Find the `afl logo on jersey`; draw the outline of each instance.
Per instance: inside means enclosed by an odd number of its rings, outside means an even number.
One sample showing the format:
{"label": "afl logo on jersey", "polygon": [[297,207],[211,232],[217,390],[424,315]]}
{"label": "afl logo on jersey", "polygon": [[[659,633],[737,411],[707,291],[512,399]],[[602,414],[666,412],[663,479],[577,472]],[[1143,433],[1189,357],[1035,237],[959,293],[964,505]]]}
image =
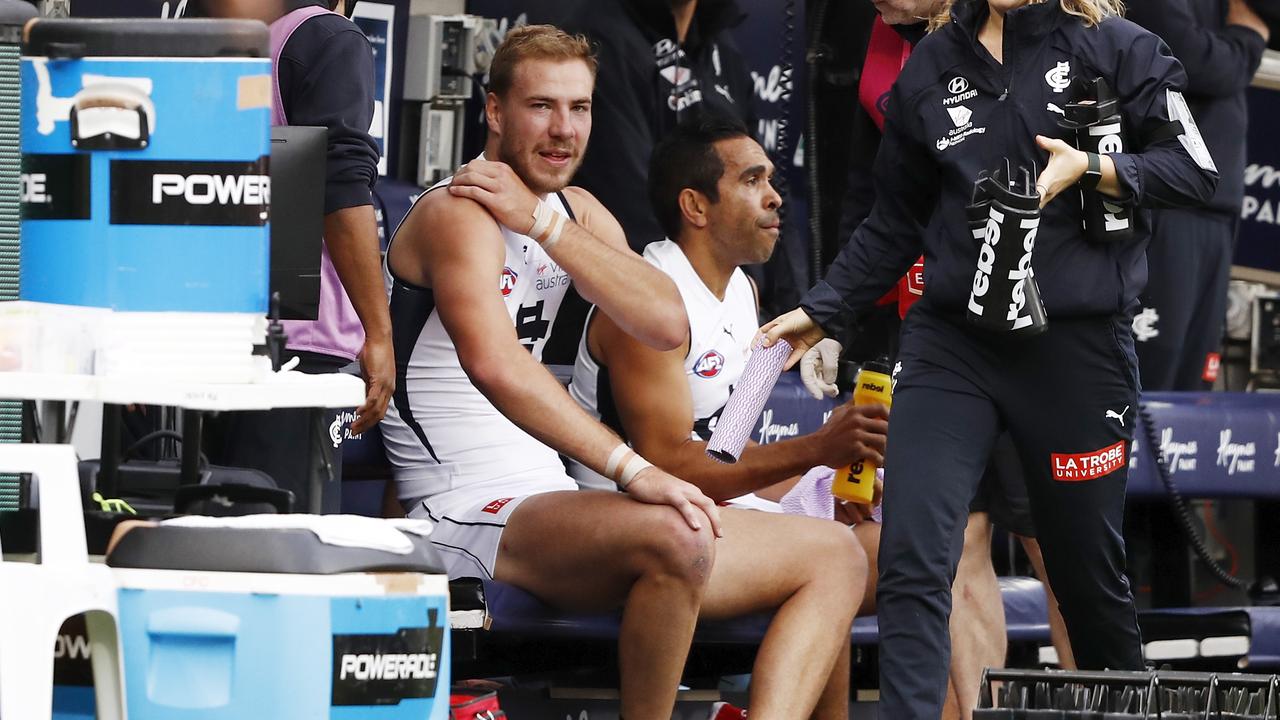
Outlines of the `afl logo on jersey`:
{"label": "afl logo on jersey", "polygon": [[518,278],[518,274],[508,267],[504,267],[500,281],[500,290],[503,297],[507,297],[513,292]]}
{"label": "afl logo on jersey", "polygon": [[713,378],[719,375],[724,366],[725,361],[723,356],[715,350],[709,350],[699,357],[694,366],[694,372],[697,376],[705,378]]}

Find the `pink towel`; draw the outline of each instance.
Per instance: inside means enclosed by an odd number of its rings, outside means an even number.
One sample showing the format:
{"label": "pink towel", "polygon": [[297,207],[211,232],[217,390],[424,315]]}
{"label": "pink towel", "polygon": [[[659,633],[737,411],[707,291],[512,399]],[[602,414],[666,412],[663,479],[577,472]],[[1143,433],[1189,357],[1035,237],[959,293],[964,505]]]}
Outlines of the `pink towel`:
{"label": "pink towel", "polygon": [[[784,495],[780,502],[784,513],[830,520],[834,519],[834,500],[831,489],[836,470],[826,466],[816,466],[808,471],[796,485]],[[881,522],[881,508],[878,504],[872,510],[872,521]]]}

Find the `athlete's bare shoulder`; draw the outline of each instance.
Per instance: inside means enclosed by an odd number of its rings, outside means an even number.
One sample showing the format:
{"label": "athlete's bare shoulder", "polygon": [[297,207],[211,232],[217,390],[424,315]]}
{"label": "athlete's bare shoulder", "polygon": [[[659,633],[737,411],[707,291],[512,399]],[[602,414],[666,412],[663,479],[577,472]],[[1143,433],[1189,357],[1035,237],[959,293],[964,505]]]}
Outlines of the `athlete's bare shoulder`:
{"label": "athlete's bare shoulder", "polygon": [[432,287],[431,276],[443,264],[449,264],[468,254],[484,253],[487,249],[490,254],[499,253],[502,243],[500,226],[490,213],[480,204],[470,199],[453,196],[445,185],[430,190],[417,200],[395,234],[388,260],[396,277],[424,287]]}
{"label": "athlete's bare shoulder", "polygon": [[595,196],[585,189],[577,186],[567,186],[563,192],[575,216],[577,223],[598,238],[621,247],[626,247],[625,234],[621,226],[613,215]]}
{"label": "athlete's bare shoulder", "polygon": [[425,238],[432,242],[447,241],[448,237],[476,232],[484,232],[489,229],[498,230],[499,226],[496,220],[482,204],[470,199],[456,196],[450,193],[447,184],[428,190],[414,205],[402,229],[411,231],[413,235]]}

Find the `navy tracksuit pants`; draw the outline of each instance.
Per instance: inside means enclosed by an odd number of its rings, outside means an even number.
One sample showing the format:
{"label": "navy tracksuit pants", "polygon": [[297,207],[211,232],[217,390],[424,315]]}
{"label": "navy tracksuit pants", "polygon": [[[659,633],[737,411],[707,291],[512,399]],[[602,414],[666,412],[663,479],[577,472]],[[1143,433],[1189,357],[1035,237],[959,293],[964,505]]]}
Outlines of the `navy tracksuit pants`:
{"label": "navy tracksuit pants", "polygon": [[962,317],[942,316],[919,306],[908,315],[902,333],[887,454],[877,601],[881,639],[881,716],[895,720],[937,720],[948,683],[950,590],[960,553],[968,508],[999,432],[1008,429],[1024,466],[1031,509],[1050,580],[1059,600],[1077,662],[1082,669],[1142,669],[1143,663],[1135,610],[1125,571],[1125,551],[1122,530],[1126,478],[1137,406],[1136,360],[1128,317],[1053,318],[1045,334],[1018,340],[988,334],[968,325]]}
{"label": "navy tracksuit pants", "polygon": [[1142,307],[1135,319],[1134,326],[1143,390],[1197,391],[1210,389],[1218,367],[1207,368],[1210,353],[1220,353],[1226,311],[1230,271],[1238,222],[1230,215],[1202,210],[1169,209],[1153,213],[1152,241],[1148,247],[1148,283],[1140,298]]}

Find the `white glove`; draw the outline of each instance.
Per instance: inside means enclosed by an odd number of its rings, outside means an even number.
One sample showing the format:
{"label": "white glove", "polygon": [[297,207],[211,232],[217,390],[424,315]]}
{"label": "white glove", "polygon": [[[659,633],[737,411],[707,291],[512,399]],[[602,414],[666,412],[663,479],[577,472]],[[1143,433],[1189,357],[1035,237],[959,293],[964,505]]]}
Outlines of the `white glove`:
{"label": "white glove", "polygon": [[825,338],[804,353],[800,361],[801,377],[805,387],[817,400],[824,396],[835,397],[840,392],[835,384],[838,372],[839,358],[843,350],[842,345],[834,339]]}

